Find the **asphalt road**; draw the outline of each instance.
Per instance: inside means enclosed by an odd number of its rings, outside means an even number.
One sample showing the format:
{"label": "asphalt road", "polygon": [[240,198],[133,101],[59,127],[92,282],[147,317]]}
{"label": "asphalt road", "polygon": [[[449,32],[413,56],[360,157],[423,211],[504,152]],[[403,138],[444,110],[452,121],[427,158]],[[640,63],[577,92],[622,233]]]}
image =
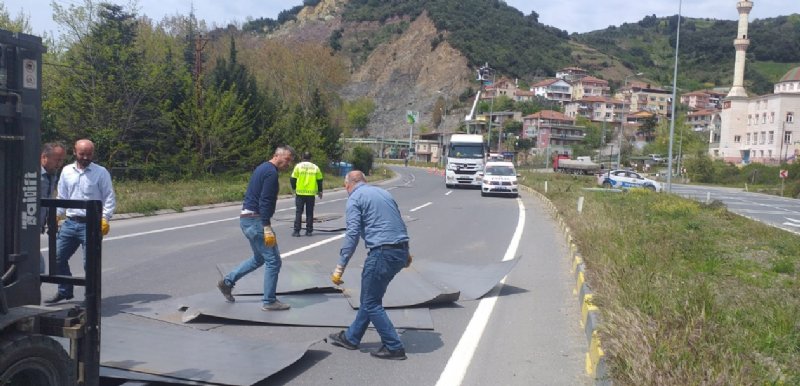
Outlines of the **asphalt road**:
{"label": "asphalt road", "polygon": [[673,184],[673,193],[703,202],[717,200],[723,202],[731,212],[735,213],[796,234],[800,234],[800,200],[796,199],[746,191],[740,188],[736,188],[690,185]]}
{"label": "asphalt road", "polygon": [[[489,295],[478,301],[464,301],[431,309],[435,329],[431,331],[405,330],[401,336],[409,356],[407,361],[384,361],[372,358],[367,351],[381,346],[377,334],[369,330],[363,341],[361,350],[349,351],[321,342],[314,344],[301,360],[261,383],[265,385],[543,385],[583,385],[592,383],[584,370],[586,341],[579,323],[580,315],[576,296],[572,294],[573,278],[569,272],[571,260],[563,235],[537,199],[524,194],[518,199],[480,196],[479,190],[446,189],[442,178],[423,169],[397,167],[398,177],[381,185],[394,195],[407,222],[414,258],[473,264],[495,262],[521,255],[520,263]],[[105,318],[130,318],[121,311],[144,302],[191,295],[213,290],[218,279],[217,263],[237,263],[249,256],[249,248],[238,226],[238,206],[231,206],[182,213],[114,221],[103,245],[103,314]],[[316,232],[312,237],[290,238],[293,198],[279,199],[274,225],[284,259],[327,261],[334,268],[341,243],[337,233]],[[340,329],[330,328],[248,325],[237,323],[215,328],[215,332],[270,341],[304,342],[323,338]],[[344,214],[346,191],[328,191],[317,203],[315,216]],[[81,274],[81,260],[77,254],[71,261],[74,273]],[[362,242],[353,261],[362,260],[366,253]],[[54,294],[53,285],[44,285],[43,298]],[[82,292],[76,288],[76,297],[82,297]]]}

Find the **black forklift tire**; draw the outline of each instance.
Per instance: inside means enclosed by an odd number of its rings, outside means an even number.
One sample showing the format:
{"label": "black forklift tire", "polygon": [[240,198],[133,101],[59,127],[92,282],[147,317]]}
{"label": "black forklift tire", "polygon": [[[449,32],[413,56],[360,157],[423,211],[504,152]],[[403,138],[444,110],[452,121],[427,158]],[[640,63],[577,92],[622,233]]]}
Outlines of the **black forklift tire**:
{"label": "black forklift tire", "polygon": [[61,345],[53,339],[44,335],[13,333],[0,337],[0,385],[60,386],[72,386],[76,385],[75,365]]}

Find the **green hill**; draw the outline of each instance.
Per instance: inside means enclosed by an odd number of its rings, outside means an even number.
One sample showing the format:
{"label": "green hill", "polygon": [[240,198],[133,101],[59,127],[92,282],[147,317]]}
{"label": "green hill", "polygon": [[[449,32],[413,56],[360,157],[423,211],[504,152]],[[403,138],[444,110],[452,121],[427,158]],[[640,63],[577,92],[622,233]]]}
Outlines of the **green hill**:
{"label": "green hill", "polygon": [[[670,84],[672,74],[677,16],[658,18],[654,15],[646,17],[637,23],[629,23],[583,34],[572,34],[574,40],[618,58],[631,70],[644,72],[650,78],[663,84]],[[732,80],[734,56],[733,40],[737,33],[737,21],[688,18],[683,18],[681,24],[678,86],[683,89],[694,89],[717,86],[729,86]],[[746,72],[747,89],[753,93],[764,94],[772,91],[773,84],[787,71],[800,63],[800,15],[794,15],[750,21],[749,32],[751,44],[748,50]]]}
{"label": "green hill", "polygon": [[[568,66],[582,66],[595,75],[618,84],[625,76],[635,72],[644,72],[646,78],[663,85],[672,84],[677,15],[669,17],[648,16],[636,23],[627,23],[588,33],[568,35],[566,31],[540,23],[536,12],[527,15],[499,0],[350,0],[344,7],[341,15],[343,27],[334,31],[328,41],[333,48],[352,58],[357,66],[379,45],[401,34],[413,19],[426,11],[440,33],[431,43],[432,49],[445,40],[465,55],[473,68],[488,62],[499,74],[528,81],[551,76],[560,68]],[[732,81],[734,56],[733,40],[737,33],[737,21],[694,18],[681,18],[679,88],[686,90],[729,86]],[[800,14],[750,21],[749,31],[751,42],[746,70],[746,87],[751,93],[762,94],[771,92],[773,85],[786,71],[800,64]],[[269,32],[278,25],[293,19],[302,6],[280,13],[279,20],[258,19],[244,25],[244,30]],[[351,41],[353,34],[347,34],[346,27],[360,24],[382,25],[375,34],[367,38],[357,34],[359,41]],[[305,5],[315,5],[320,2],[308,0]]]}

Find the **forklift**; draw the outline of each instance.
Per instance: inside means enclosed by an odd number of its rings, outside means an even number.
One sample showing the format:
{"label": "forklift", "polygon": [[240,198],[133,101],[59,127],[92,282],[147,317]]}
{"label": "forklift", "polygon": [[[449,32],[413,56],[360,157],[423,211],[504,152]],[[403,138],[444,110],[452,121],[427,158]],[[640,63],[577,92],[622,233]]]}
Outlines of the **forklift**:
{"label": "forklift", "polygon": [[[0,385],[50,386],[99,385],[100,355],[101,242],[100,221],[103,208],[100,201],[40,199],[41,180],[40,151],[41,143],[42,55],[46,50],[40,37],[0,30],[0,185],[2,192],[0,196],[0,235],[0,361]],[[86,208],[86,274],[84,278],[56,275],[56,208]],[[85,297],[83,303],[66,309],[40,306],[42,282],[60,284],[71,284],[85,287]],[[43,229],[47,229],[49,272],[42,273],[40,265],[40,241]],[[44,208],[49,208],[46,221],[39,215]]]}

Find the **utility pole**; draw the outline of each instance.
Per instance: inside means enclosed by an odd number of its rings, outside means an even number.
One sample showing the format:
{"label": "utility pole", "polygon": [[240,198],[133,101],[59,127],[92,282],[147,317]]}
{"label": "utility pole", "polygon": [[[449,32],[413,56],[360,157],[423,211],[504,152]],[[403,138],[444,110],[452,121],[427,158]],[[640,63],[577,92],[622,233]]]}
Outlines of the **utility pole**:
{"label": "utility pole", "polygon": [[194,73],[193,71],[194,78],[197,108],[199,109],[202,105],[202,95],[201,78],[203,69],[202,64],[203,64],[202,53],[209,39],[202,34],[200,34],[195,38],[194,45],[195,54],[194,57],[195,61],[194,66]]}

